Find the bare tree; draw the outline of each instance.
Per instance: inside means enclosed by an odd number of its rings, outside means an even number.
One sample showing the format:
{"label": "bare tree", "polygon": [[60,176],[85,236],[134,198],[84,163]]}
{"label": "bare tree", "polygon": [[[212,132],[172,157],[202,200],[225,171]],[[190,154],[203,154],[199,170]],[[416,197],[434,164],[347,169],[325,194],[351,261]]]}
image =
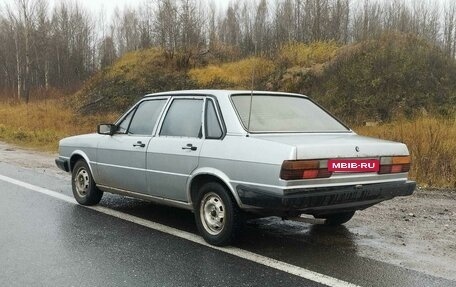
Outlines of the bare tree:
{"label": "bare tree", "polygon": [[99,51],[100,55],[99,57],[100,59],[100,68],[104,68],[112,64],[113,64],[117,57],[117,54],[114,42],[112,37],[108,36],[106,36],[103,40]]}
{"label": "bare tree", "polygon": [[280,46],[283,43],[287,43],[294,40],[295,31],[294,25],[295,21],[294,17],[292,0],[286,0],[282,2],[279,2],[275,8],[274,23],[274,29],[275,33],[274,40],[276,43],[276,47]]}
{"label": "bare tree", "polygon": [[451,2],[448,7],[446,7],[444,14],[444,40],[443,38],[444,49],[448,56],[452,57],[453,59],[455,56],[455,36],[456,6],[455,2]]}
{"label": "bare tree", "polygon": [[5,18],[0,15],[0,62],[4,76],[5,77],[0,77],[0,81],[1,87],[4,91],[8,93],[10,91],[15,90],[15,95],[19,100],[21,96],[21,81],[17,79],[18,72],[20,69],[20,65],[19,52],[16,48],[18,43],[17,36],[17,32],[14,25],[9,19],[10,18]]}
{"label": "bare tree", "polygon": [[36,28],[33,32],[32,37],[34,40],[33,50],[34,52],[34,84],[37,85],[44,86],[47,90],[50,86],[49,79],[49,43],[51,29],[50,25],[50,20],[47,13],[48,9],[47,3],[44,1],[37,1],[36,18]]}
{"label": "bare tree", "polygon": [[119,52],[122,54],[126,52],[137,50],[140,46],[141,36],[140,38],[139,24],[139,20],[135,11],[127,8],[125,8],[121,17],[121,20],[117,35],[119,44]]}
{"label": "bare tree", "polygon": [[213,50],[216,46],[219,40],[217,36],[217,31],[216,22],[217,24],[216,17],[217,17],[216,12],[216,7],[214,2],[212,1],[209,6],[209,16],[208,18],[209,20],[207,24],[208,38],[208,42],[209,50]]}
{"label": "bare tree", "polygon": [[[353,17],[352,32],[351,31],[353,41],[360,41],[372,38],[378,37],[382,32],[384,28],[382,27],[392,27],[396,24],[395,19],[391,14],[384,15],[384,10],[380,4],[375,2],[371,3],[369,0],[365,0],[361,9],[358,9]],[[396,11],[392,7],[391,11]]]}
{"label": "bare tree", "polygon": [[349,0],[337,0],[331,2],[328,12],[329,14],[327,39],[339,41],[343,43],[347,43],[349,39],[349,31],[350,13],[350,9]]}
{"label": "bare tree", "polygon": [[235,3],[228,6],[225,17],[221,23],[220,26],[219,36],[222,41],[232,46],[236,46],[239,45],[241,38],[241,29],[239,21],[239,6]]}
{"label": "bare tree", "polygon": [[[29,100],[30,84],[31,54],[31,33],[33,28],[36,6],[37,1],[25,0],[16,0],[14,8],[8,6],[6,10],[10,21],[13,25],[15,32],[16,63],[17,73],[17,95],[19,99],[24,99],[27,103]],[[22,69],[21,49],[23,48],[24,54],[24,64]]]}
{"label": "bare tree", "polygon": [[178,8],[175,2],[171,0],[160,0],[157,5],[154,24],[154,30],[156,34],[158,41],[159,45],[164,49],[171,58],[173,57],[177,49],[178,45],[178,39],[180,31],[180,26],[178,20],[179,19],[178,12]]}
{"label": "bare tree", "polygon": [[259,51],[263,52],[267,50],[269,45],[269,34],[268,11],[267,0],[261,0],[257,7],[255,16],[253,40],[256,47],[255,48]]}
{"label": "bare tree", "polygon": [[181,50],[186,54],[190,56],[196,52],[193,51],[199,52],[205,42],[203,35],[204,20],[204,16],[202,10],[198,8],[197,4],[195,0],[181,0],[180,13],[180,22],[181,26],[180,41],[179,45]]}

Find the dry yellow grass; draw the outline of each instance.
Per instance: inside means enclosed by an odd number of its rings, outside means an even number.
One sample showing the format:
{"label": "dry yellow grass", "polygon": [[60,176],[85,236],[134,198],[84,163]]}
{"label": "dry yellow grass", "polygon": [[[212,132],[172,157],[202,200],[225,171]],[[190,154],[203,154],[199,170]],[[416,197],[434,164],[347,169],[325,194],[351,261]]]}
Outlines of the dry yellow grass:
{"label": "dry yellow grass", "polygon": [[0,103],[0,140],[26,147],[49,151],[57,151],[58,146],[58,142],[61,138],[72,135],[95,132],[97,124],[103,122],[111,122],[119,115],[109,114],[105,114],[86,116],[79,115],[72,109],[64,106],[61,100],[53,100],[34,102],[29,104],[19,103]]}
{"label": "dry yellow grass", "polygon": [[439,187],[456,187],[456,119],[450,118],[421,117],[413,120],[407,120],[403,119],[393,122],[374,127],[360,127],[355,129],[359,134],[397,141],[407,144],[412,157],[412,167],[410,175],[422,186]]}
{"label": "dry yellow grass", "polygon": [[205,67],[191,69],[188,73],[189,77],[200,85],[205,86],[209,85],[213,82],[219,80],[230,84],[234,88],[247,88],[251,86],[252,72],[256,79],[263,79],[270,75],[274,70],[274,63],[269,60],[257,57],[251,57],[235,62],[226,63],[219,65],[209,65]]}
{"label": "dry yellow grass", "polygon": [[279,61],[290,66],[298,66],[302,68],[305,67],[311,67],[317,64],[322,64],[330,60],[335,57],[336,53],[340,47],[340,45],[332,40],[328,42],[315,42],[310,44],[298,43],[290,43],[282,47],[278,52],[278,57]]}

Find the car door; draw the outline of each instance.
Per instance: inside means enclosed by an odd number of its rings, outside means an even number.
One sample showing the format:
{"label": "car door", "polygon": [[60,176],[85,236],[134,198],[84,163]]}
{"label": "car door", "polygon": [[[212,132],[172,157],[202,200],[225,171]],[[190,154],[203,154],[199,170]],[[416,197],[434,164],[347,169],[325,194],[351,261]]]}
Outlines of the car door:
{"label": "car door", "polygon": [[203,114],[204,97],[184,97],[181,96],[173,98],[169,105],[156,136],[152,139],[147,149],[147,180],[150,194],[156,196],[178,201],[187,201],[186,190],[187,181],[191,173],[198,165],[199,154],[203,140],[202,118]]}
{"label": "car door", "polygon": [[167,102],[167,98],[160,98],[156,99],[146,99],[137,104],[118,124],[118,132],[111,136],[107,135],[103,136],[98,145],[97,154],[98,184],[109,187],[129,191],[143,193],[147,193],[146,174],[146,151],[157,122]]}

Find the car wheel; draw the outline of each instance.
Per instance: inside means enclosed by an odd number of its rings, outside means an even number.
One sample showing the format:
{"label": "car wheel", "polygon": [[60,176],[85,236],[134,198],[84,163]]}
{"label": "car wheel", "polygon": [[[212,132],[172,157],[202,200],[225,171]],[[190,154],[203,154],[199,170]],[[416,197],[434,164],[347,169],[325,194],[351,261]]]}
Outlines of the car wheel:
{"label": "car wheel", "polygon": [[330,214],[318,216],[315,217],[317,218],[321,218],[326,219],[324,224],[326,225],[333,226],[341,225],[347,222],[354,216],[355,212],[356,211],[353,211],[349,212],[345,212]]}
{"label": "car wheel", "polygon": [[224,187],[218,183],[214,182],[204,184],[199,192],[196,202],[195,215],[196,222],[199,232],[208,243],[218,246],[223,246],[231,244],[239,233],[243,223],[242,212],[239,208],[234,200]]}
{"label": "car wheel", "polygon": [[99,203],[104,193],[96,187],[96,186],[89,168],[87,164],[84,160],[78,160],[75,165],[72,172],[72,186],[73,194],[76,200],[79,204],[86,205],[95,205]]}

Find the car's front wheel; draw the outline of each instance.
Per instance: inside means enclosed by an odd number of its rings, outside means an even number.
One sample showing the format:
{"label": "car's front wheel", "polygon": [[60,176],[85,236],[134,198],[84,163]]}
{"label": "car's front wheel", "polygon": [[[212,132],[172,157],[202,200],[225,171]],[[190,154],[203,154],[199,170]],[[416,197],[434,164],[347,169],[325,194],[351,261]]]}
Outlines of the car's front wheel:
{"label": "car's front wheel", "polygon": [[234,200],[222,185],[216,182],[209,182],[202,186],[196,200],[195,217],[197,226],[200,233],[207,242],[213,245],[220,246],[230,245],[239,233],[243,223],[242,212],[239,208]]}
{"label": "car's front wheel", "polygon": [[99,203],[103,195],[103,191],[99,190],[96,186],[89,168],[87,163],[83,160],[78,160],[75,165],[72,172],[72,186],[73,194],[76,200],[79,204],[86,205],[95,205]]}
{"label": "car's front wheel", "polygon": [[341,225],[347,222],[354,216],[355,212],[356,211],[352,211],[348,212],[344,212],[331,214],[316,216],[316,218],[321,218],[325,219],[325,225],[334,226]]}

